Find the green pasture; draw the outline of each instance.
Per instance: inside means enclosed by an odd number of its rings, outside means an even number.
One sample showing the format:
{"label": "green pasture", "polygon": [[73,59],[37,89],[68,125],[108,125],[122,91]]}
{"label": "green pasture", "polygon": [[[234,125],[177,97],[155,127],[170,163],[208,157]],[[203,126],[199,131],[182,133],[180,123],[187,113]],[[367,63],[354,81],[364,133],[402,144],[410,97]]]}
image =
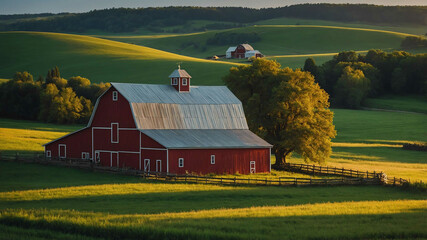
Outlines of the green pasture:
{"label": "green pasture", "polygon": [[0,78],[11,78],[16,71],[27,71],[33,74],[36,78],[40,75],[45,76],[48,70],[55,66],[59,66],[62,77],[81,76],[86,77],[95,82],[123,82],[169,84],[168,76],[177,67],[178,63],[192,75],[194,85],[214,85],[223,84],[221,79],[235,63],[230,63],[200,59],[179,55],[141,46],[102,39],[86,36],[67,34],[32,32],[0,32]]}
{"label": "green pasture", "polygon": [[[341,51],[347,50],[364,51],[371,49],[393,50],[399,48],[401,41],[409,34],[396,32],[363,28],[354,28],[334,26],[306,25],[256,25],[254,26],[222,30],[183,34],[141,35],[131,34],[127,36],[103,35],[99,35],[99,37],[143,46],[148,46],[153,48],[184,55],[189,56],[204,58],[215,55],[223,55],[230,45],[225,44],[219,46],[207,45],[206,41],[217,33],[223,32],[232,33],[257,33],[261,38],[260,42],[250,43],[254,48],[260,51],[270,59],[274,59],[280,62],[284,66],[295,68],[302,67],[306,58],[313,57],[320,64],[332,58],[332,56]],[[221,61],[229,61],[222,58]]]}
{"label": "green pasture", "polygon": [[364,103],[366,107],[373,108],[390,110],[403,111],[421,113],[427,114],[427,97],[414,95],[412,96],[405,96],[387,95],[382,97],[374,98],[370,98],[366,99]]}
{"label": "green pasture", "polygon": [[390,238],[422,238],[427,236],[427,232],[423,220],[426,213],[426,193],[404,191],[389,187],[374,186],[322,187],[236,187],[198,184],[158,183],[143,180],[135,177],[106,174],[74,169],[10,162],[0,162],[0,232],[0,238],[5,239],[11,237],[19,239],[25,236],[43,239],[62,236],[66,239],[105,238],[128,239],[172,239],[306,239],[319,238],[337,239],[350,238],[367,239]]}
{"label": "green pasture", "polygon": [[426,29],[424,25],[399,25],[391,26],[380,24],[377,25],[364,23],[350,22],[329,21],[323,20],[306,19],[288,18],[273,18],[275,19],[270,19],[257,22],[253,24],[260,25],[306,25],[329,26],[349,27],[354,28],[361,28],[381,30],[405,33],[417,35],[423,35],[426,33]]}

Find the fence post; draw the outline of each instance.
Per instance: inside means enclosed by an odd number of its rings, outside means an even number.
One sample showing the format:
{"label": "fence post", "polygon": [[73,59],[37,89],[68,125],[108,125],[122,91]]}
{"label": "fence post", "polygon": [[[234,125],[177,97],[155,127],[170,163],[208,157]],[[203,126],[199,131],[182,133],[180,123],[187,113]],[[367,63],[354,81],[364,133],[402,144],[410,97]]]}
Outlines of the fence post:
{"label": "fence post", "polygon": [[367,173],[366,178],[369,178],[369,172],[367,170],[366,175]]}
{"label": "fence post", "polygon": [[322,166],[319,166],[319,169],[321,175],[322,173]]}
{"label": "fence post", "polygon": [[297,178],[294,178],[294,184],[296,187],[297,183]]}
{"label": "fence post", "polygon": [[281,178],[279,176],[279,186],[281,186]]}
{"label": "fence post", "polygon": [[396,183],[396,177],[394,177],[393,184],[394,187]]}
{"label": "fence post", "polygon": [[205,181],[206,185],[208,181],[207,178],[208,177],[205,177]]}
{"label": "fence post", "polygon": [[236,185],[236,177],[234,177],[234,185]]}
{"label": "fence post", "polygon": [[223,184],[223,180],[221,176],[221,183],[220,181],[221,185]]}
{"label": "fence post", "polygon": [[267,178],[265,180],[265,185],[268,185]]}
{"label": "fence post", "polygon": [[344,168],[342,168],[342,176],[344,176]]}
{"label": "fence post", "polygon": [[313,168],[312,173],[314,176],[315,172],[315,165],[313,163]]}

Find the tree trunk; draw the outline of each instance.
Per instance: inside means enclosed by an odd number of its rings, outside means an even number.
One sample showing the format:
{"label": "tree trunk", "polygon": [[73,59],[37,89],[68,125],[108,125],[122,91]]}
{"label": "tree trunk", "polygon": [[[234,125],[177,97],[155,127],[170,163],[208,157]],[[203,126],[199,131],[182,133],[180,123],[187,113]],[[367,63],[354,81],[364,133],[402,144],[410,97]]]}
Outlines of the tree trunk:
{"label": "tree trunk", "polygon": [[277,167],[283,167],[286,163],[286,156],[284,151],[282,151],[276,150],[275,153],[276,160],[275,165]]}

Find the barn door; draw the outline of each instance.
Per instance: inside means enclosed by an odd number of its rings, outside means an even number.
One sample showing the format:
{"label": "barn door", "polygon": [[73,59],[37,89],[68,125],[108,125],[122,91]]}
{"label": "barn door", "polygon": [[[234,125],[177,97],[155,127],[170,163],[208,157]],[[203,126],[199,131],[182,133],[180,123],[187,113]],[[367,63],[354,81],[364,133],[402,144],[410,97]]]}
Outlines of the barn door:
{"label": "barn door", "polygon": [[255,161],[250,161],[250,173],[256,173],[256,168]]}
{"label": "barn door", "polygon": [[150,159],[144,159],[144,172],[150,172]]}
{"label": "barn door", "polygon": [[59,158],[66,158],[66,145],[64,144],[59,144],[58,147],[59,148],[58,152],[59,154]]}
{"label": "barn door", "polygon": [[161,172],[161,160],[156,160],[156,172]]}
{"label": "barn door", "polygon": [[111,152],[111,156],[110,165],[112,167],[119,167],[119,157],[118,152]]}

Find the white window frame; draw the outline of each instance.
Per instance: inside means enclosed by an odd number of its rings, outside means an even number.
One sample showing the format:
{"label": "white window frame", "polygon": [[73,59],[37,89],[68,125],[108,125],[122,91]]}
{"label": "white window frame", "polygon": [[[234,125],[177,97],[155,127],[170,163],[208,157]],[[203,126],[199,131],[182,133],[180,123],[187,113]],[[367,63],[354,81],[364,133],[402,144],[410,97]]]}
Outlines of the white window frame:
{"label": "white window frame", "polygon": [[112,99],[113,101],[117,101],[118,99],[118,91],[113,91],[112,94]]}
{"label": "white window frame", "polygon": [[89,159],[90,155],[89,156],[89,152],[82,152],[82,154],[81,158],[84,159]]}
{"label": "white window frame", "polygon": [[[111,143],[119,143],[119,123],[111,123]],[[117,134],[116,132],[117,136],[117,141],[113,141],[113,125],[117,125]]]}
{"label": "white window frame", "polygon": [[215,163],[215,155],[212,155],[210,156],[211,158],[210,162],[213,166]]}
{"label": "white window frame", "polygon": [[[161,172],[161,167],[162,169],[161,162],[161,160],[156,160],[156,172]],[[158,165],[159,162],[160,164]],[[159,166],[159,169],[158,167]]]}
{"label": "white window frame", "polygon": [[51,150],[46,150],[46,156],[47,158],[51,158]]}
{"label": "white window frame", "polygon": [[[256,161],[250,161],[250,173],[256,173]],[[253,163],[253,168],[252,166]]]}
{"label": "white window frame", "polygon": [[150,159],[144,159],[144,172],[150,172]]}
{"label": "white window frame", "polygon": [[179,158],[178,161],[178,167],[180,168],[184,167],[184,158]]}
{"label": "white window frame", "polygon": [[188,83],[187,78],[182,78],[182,84],[183,86],[187,86]]}
{"label": "white window frame", "polygon": [[97,163],[101,162],[100,161],[100,151],[95,151],[95,157],[94,161]]}
{"label": "white window frame", "polygon": [[[58,144],[58,154],[59,158],[66,158],[66,144]],[[64,146],[64,156],[61,156],[61,152],[60,149],[61,151],[61,146]]]}
{"label": "white window frame", "polygon": [[178,85],[178,79],[176,78],[172,78],[171,81],[172,81],[172,85]]}

